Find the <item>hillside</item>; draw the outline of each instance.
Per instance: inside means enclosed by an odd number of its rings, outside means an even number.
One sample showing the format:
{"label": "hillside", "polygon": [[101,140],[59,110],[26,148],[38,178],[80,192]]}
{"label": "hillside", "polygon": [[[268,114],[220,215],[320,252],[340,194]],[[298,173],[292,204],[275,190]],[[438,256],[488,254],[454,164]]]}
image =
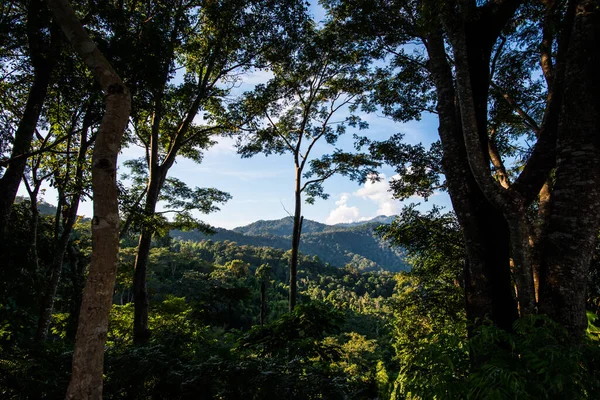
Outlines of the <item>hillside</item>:
{"label": "hillside", "polygon": [[[233,231],[249,235],[263,235],[286,236],[291,236],[292,233],[293,221],[292,217],[287,217],[277,220],[260,220],[245,226],[233,228]],[[353,227],[370,226],[376,226],[380,224],[390,224],[394,218],[393,216],[385,216],[381,215],[370,220],[357,222],[334,224],[336,225],[329,225],[306,219],[303,221],[302,232],[304,234],[330,232],[346,230]]]}
{"label": "hillside", "polygon": [[[362,271],[386,270],[391,271],[401,271],[409,269],[400,251],[392,248],[372,234],[374,230],[381,223],[382,217],[377,217],[375,221],[366,221],[361,223],[328,225],[309,220],[304,220],[300,251],[306,255],[314,255],[323,261],[340,268],[348,264]],[[230,230],[218,228],[215,235],[210,236],[194,231],[188,232],[172,231],[170,236],[182,240],[200,241],[204,240],[221,241],[229,240],[240,245],[263,246],[286,250],[290,248],[292,225],[291,216],[279,220],[267,221],[263,220],[241,227]]]}
{"label": "hillside", "polygon": [[[306,219],[303,223],[303,230],[300,251],[305,255],[316,256],[322,261],[339,268],[350,265],[362,271],[372,271],[383,270],[395,272],[410,270],[400,250],[391,248],[385,243],[373,235],[374,228],[383,223],[390,223],[394,217],[378,216],[371,220],[359,222],[329,225]],[[240,245],[247,245],[261,247],[270,247],[283,250],[289,250],[291,245],[292,217],[287,217],[277,220],[260,220],[242,227],[237,227],[232,230],[221,228],[216,229],[217,233],[211,236],[194,231],[187,232],[175,230],[170,233],[174,239],[198,242],[205,240],[234,242]],[[54,215],[56,211],[56,206],[42,201],[39,206],[41,215]],[[28,201],[25,197],[18,197],[17,202]]]}

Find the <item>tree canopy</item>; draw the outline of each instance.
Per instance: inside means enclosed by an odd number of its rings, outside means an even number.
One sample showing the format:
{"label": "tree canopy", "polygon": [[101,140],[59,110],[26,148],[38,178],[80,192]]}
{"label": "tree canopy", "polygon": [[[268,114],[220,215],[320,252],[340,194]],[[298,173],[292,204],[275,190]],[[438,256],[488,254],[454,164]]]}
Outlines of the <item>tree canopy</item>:
{"label": "tree canopy", "polygon": [[[64,0],[9,0],[0,5],[0,314],[0,396],[11,398],[152,398],[288,398],[292,399],[555,398],[591,399],[599,390],[599,311],[598,236],[600,229],[600,95],[599,58],[600,10],[596,0],[453,0],[322,0],[323,21],[314,21],[309,12],[318,5],[294,0],[198,0],[71,2]],[[218,188],[195,187],[172,168],[182,158],[197,164],[221,139],[233,140],[240,157],[287,156],[293,165],[294,208],[284,220],[259,222],[232,231],[218,230],[203,221],[201,215],[215,212],[232,196]],[[448,192],[454,209],[422,211],[414,203],[373,233],[374,224],[329,227],[304,219],[302,204],[329,198],[329,179],[338,174],[359,183],[378,180],[382,166],[396,171],[388,186],[398,201],[419,197],[426,201],[441,191]],[[382,117],[397,123],[436,118],[438,138],[428,145],[406,140],[405,131],[380,133],[366,122]],[[117,162],[120,147],[136,148],[141,157]],[[93,201],[94,216],[78,217],[80,202]],[[55,209],[43,202],[45,186],[57,191]],[[252,72],[265,78],[254,85],[246,81]],[[21,184],[29,198],[16,197]]]}

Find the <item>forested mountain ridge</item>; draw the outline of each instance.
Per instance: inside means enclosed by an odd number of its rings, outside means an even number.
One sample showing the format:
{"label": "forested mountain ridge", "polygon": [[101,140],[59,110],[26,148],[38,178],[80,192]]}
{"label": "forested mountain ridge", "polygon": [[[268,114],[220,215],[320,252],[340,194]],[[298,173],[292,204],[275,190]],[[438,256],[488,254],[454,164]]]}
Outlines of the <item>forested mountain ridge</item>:
{"label": "forested mountain ridge", "polygon": [[[374,229],[383,223],[390,223],[394,217],[378,216],[370,220],[343,224],[329,225],[306,219],[303,224],[303,230],[300,251],[309,256],[316,256],[324,262],[339,268],[349,265],[363,271],[375,271],[382,270],[394,272],[405,271],[410,269],[404,258],[402,251],[397,248],[391,248],[386,242],[374,236]],[[194,241],[211,240],[215,242],[224,241],[230,241],[242,245],[247,245],[259,247],[271,247],[276,249],[289,250],[291,237],[292,220],[289,216],[278,220],[260,220],[242,227],[237,227],[232,230],[217,227],[215,235],[209,235],[196,231],[186,231],[174,230],[169,233],[174,239]],[[53,205],[43,201],[39,205],[39,210],[42,215],[56,215],[56,207]],[[24,197],[19,197],[18,202],[27,201]]]}
{"label": "forested mountain ridge", "polygon": [[[291,236],[293,227],[293,220],[290,216],[277,220],[260,220],[244,226],[234,228],[233,231],[249,235],[264,235],[287,236]],[[385,216],[381,215],[369,220],[331,225],[320,223],[312,220],[304,219],[302,226],[302,233],[313,233],[328,232],[346,230],[350,227],[358,227],[382,224],[390,224],[394,218],[393,216]]]}
{"label": "forested mountain ridge", "polygon": [[[302,239],[300,245],[300,251],[306,255],[319,257],[322,261],[339,268],[349,265],[363,271],[387,270],[396,272],[410,269],[403,257],[401,250],[391,248],[383,241],[374,235],[374,229],[380,225],[381,216],[373,220],[352,224],[327,225],[311,220],[303,220]],[[232,241],[240,245],[263,246],[286,250],[290,249],[291,234],[293,222],[291,216],[278,220],[267,221],[261,220],[248,225],[230,230],[218,228],[216,234],[208,235],[195,231],[186,232],[180,231],[171,231],[171,235],[174,239],[197,241],[207,240],[218,241]]]}

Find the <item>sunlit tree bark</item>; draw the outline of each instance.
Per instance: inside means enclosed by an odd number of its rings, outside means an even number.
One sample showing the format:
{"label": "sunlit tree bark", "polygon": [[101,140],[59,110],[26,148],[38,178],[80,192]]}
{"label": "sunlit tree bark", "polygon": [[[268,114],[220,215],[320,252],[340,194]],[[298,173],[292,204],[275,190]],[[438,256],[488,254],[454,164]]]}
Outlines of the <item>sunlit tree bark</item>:
{"label": "sunlit tree bark", "polygon": [[108,316],[111,307],[118,259],[118,236],[119,222],[116,177],[116,164],[122,136],[128,121],[131,101],[129,91],[87,34],[67,0],[48,0],[52,13],[69,41],[90,70],[105,94],[105,112],[98,132],[92,160],[92,179],[94,216],[92,222],[92,260],[83,297],[75,344],[72,373],[66,397],[70,399],[102,399],[102,379],[104,355],[104,347],[108,326]]}

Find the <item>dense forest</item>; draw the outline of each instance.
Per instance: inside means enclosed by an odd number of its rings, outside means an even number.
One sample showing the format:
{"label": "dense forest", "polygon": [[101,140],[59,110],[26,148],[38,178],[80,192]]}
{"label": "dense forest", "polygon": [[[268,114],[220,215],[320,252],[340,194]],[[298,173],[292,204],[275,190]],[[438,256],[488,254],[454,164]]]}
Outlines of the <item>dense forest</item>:
{"label": "dense forest", "polygon": [[[595,399],[600,392],[600,111],[600,6],[597,0],[322,0],[318,3],[290,0],[104,0],[3,0],[0,7],[0,398],[18,399]],[[199,163],[223,137],[233,141],[242,159],[259,155],[287,157],[293,167],[293,208],[283,220],[258,222],[229,231],[210,226],[201,219],[232,198],[219,188],[191,187],[172,171],[181,158]],[[329,226],[305,219],[303,209],[328,196],[326,182],[336,175],[361,183],[377,181],[384,166],[396,171],[389,187],[397,201],[447,192],[454,210],[407,206],[392,220]],[[368,123],[378,117],[399,123],[418,120],[426,115],[437,118],[439,139],[429,146],[407,142],[400,132],[378,141]],[[238,90],[252,72],[263,71],[265,79],[244,91]],[[118,161],[121,149],[138,148],[141,158]],[[93,216],[80,217],[80,203],[92,200]],[[57,197],[50,199],[43,196],[48,186]],[[313,18],[316,8],[325,15],[321,21]]]}
{"label": "dense forest", "polygon": [[[375,233],[375,229],[384,222],[390,223],[394,218],[381,216],[371,220],[346,224],[327,225],[304,219],[299,250],[305,254],[318,256],[323,262],[336,266],[344,266],[349,265],[356,268],[360,271],[374,271],[381,270],[397,272],[410,269],[405,261],[400,247],[390,247],[388,243]],[[219,228],[212,234],[203,233],[196,230],[188,231],[173,231],[169,234],[175,239],[199,241],[205,240],[222,241],[228,240],[241,245],[263,246],[286,250],[290,248],[291,235],[293,227],[293,219],[289,217],[280,220],[270,221],[261,220],[248,225],[230,230]]]}

